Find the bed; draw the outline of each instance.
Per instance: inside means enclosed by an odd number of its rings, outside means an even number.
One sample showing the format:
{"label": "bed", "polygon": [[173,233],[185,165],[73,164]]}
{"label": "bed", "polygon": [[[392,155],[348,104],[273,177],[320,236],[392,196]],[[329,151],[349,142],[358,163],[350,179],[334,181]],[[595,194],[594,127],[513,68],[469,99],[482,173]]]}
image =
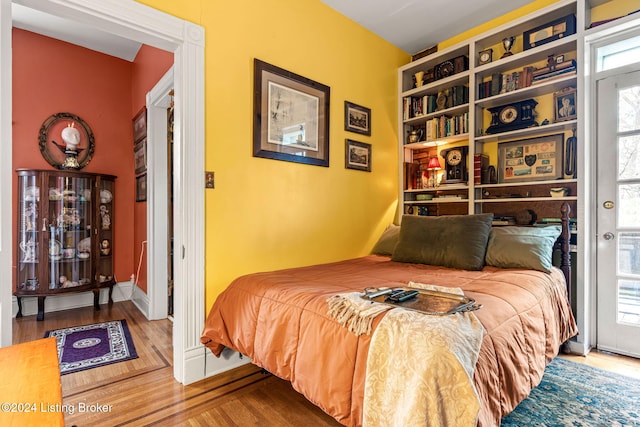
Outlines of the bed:
{"label": "bed", "polygon": [[[247,356],[257,365],[277,376],[291,382],[295,389],[345,426],[380,425],[383,416],[387,425],[416,424],[462,425],[463,416],[469,425],[498,426],[502,417],[512,411],[540,381],[546,365],[557,355],[562,344],[578,332],[568,300],[568,206],[563,206],[563,227],[492,227],[491,214],[441,217],[403,216],[402,225],[387,229],[371,255],[332,263],[247,275],[234,280],[215,302],[206,320],[201,342],[217,356],[227,347]],[[399,308],[383,310],[370,319],[370,331],[356,333],[329,313],[329,301],[338,297],[362,295],[364,288],[384,289],[409,286],[426,287],[461,292],[481,309],[442,316],[424,315]],[[463,330],[459,324],[481,324],[476,347],[467,357],[441,349]],[[551,266],[551,252],[558,241],[562,243],[562,270]],[[438,329],[439,337],[415,338]],[[461,346],[474,342],[462,334]],[[391,378],[381,379],[382,373],[390,369]],[[409,420],[407,412],[423,417]],[[472,387],[464,387],[465,375]],[[470,402],[461,399],[469,391]],[[461,407],[471,413],[460,415]],[[393,413],[401,417],[391,422]],[[417,323],[424,318],[428,326]]]}

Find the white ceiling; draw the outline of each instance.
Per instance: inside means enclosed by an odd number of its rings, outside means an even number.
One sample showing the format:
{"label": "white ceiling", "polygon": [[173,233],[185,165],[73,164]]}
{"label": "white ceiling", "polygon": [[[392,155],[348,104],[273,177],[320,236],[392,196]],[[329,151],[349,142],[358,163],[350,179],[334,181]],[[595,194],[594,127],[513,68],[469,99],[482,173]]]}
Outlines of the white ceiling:
{"label": "white ceiling", "polygon": [[[345,0],[320,0],[324,3],[408,53],[413,54],[535,0]],[[102,32],[78,22],[64,19],[14,3],[12,4],[13,26],[78,45],[130,61],[134,59],[140,47],[139,43]]]}
{"label": "white ceiling", "polygon": [[324,3],[408,53],[413,54],[433,46],[438,43],[531,2],[535,0],[375,0],[320,0]]}
{"label": "white ceiling", "polygon": [[13,26],[19,28],[77,45],[129,61],[133,61],[141,46],[140,43],[104,32],[76,21],[72,21],[14,3],[12,3],[12,12]]}

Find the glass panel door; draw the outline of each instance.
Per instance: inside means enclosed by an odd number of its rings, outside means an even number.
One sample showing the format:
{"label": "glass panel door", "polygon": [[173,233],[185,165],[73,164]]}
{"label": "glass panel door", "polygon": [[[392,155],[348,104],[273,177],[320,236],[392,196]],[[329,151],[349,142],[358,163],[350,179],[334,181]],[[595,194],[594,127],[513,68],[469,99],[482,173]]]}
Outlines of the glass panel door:
{"label": "glass panel door", "polygon": [[91,232],[94,225],[91,214],[92,194],[92,179],[85,177],[75,177],[50,175],[48,182],[48,220],[49,226],[45,236],[49,264],[47,273],[49,289],[54,290],[58,289],[62,290],[92,284],[92,279]]}
{"label": "glass panel door", "polygon": [[18,223],[17,277],[16,284],[17,291],[38,291],[41,285],[38,278],[39,274],[38,271],[40,259],[40,239],[39,214],[41,199],[41,191],[38,176],[34,174],[28,175],[20,175],[18,180],[19,190],[18,210],[19,214]]}
{"label": "glass panel door", "polygon": [[598,308],[597,320],[598,348],[640,357],[640,71],[614,76],[598,81],[598,185],[597,210],[598,247],[597,282]]}
{"label": "glass panel door", "polygon": [[101,178],[99,181],[99,224],[98,228],[99,258],[99,263],[97,267],[97,280],[100,284],[114,282],[113,269],[113,257],[112,250],[114,242],[113,223],[114,201],[114,181]]}

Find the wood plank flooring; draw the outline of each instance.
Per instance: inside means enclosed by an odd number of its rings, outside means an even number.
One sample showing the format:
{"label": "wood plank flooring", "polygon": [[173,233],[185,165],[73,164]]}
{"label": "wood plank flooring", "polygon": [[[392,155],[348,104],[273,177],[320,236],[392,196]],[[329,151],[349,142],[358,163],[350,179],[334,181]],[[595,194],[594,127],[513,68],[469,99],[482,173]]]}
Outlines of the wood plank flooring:
{"label": "wood plank flooring", "polygon": [[[38,322],[31,316],[13,320],[13,342],[18,343],[42,338],[47,330],[111,320],[126,319],[140,358],[62,376],[63,403],[76,409],[75,413],[65,413],[66,426],[298,426],[302,425],[325,426],[340,426],[337,422],[292,389],[289,383],[263,372],[252,364],[184,387],[173,379],[171,335],[172,323],[168,320],[148,321],[130,301],[101,306],[101,311],[94,312],[92,307],[47,313],[44,321]],[[575,361],[640,378],[640,360],[593,351],[589,356],[563,356]],[[78,412],[80,405],[106,405],[107,412]]]}

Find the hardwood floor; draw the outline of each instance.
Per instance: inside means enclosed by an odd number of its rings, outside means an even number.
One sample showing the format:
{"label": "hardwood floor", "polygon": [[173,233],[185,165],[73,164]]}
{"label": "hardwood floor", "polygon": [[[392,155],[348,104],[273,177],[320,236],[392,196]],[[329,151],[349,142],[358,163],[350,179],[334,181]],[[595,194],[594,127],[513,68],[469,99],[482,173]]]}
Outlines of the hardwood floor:
{"label": "hardwood floor", "polygon": [[[298,426],[303,425],[326,426],[340,426],[337,422],[292,389],[289,383],[262,372],[255,365],[248,365],[230,372],[186,386],[179,384],[173,377],[171,336],[173,324],[168,320],[148,321],[130,301],[101,306],[101,310],[96,312],[90,307],[47,313],[44,321],[37,322],[34,315],[13,320],[13,340],[15,344],[42,338],[47,330],[126,318],[139,358],[62,376],[63,403],[76,409],[75,414],[65,413],[66,426],[163,426]],[[112,405],[107,413],[78,413],[79,404],[90,405]]]}
{"label": "hardwood floor", "polygon": [[[140,358],[62,376],[63,403],[77,411],[64,413],[67,426],[201,426],[298,426],[302,425],[325,426],[340,426],[337,422],[292,389],[289,383],[264,373],[252,364],[187,386],[177,383],[173,377],[171,336],[172,324],[169,320],[148,321],[130,301],[103,306],[97,313],[90,307],[66,311],[47,313],[44,321],[38,322],[31,316],[13,320],[13,341],[19,343],[42,338],[47,330],[109,320],[126,319]],[[640,360],[595,351],[586,356],[561,356],[575,361],[635,377],[640,379]],[[79,412],[80,405],[106,405],[107,412]]]}

